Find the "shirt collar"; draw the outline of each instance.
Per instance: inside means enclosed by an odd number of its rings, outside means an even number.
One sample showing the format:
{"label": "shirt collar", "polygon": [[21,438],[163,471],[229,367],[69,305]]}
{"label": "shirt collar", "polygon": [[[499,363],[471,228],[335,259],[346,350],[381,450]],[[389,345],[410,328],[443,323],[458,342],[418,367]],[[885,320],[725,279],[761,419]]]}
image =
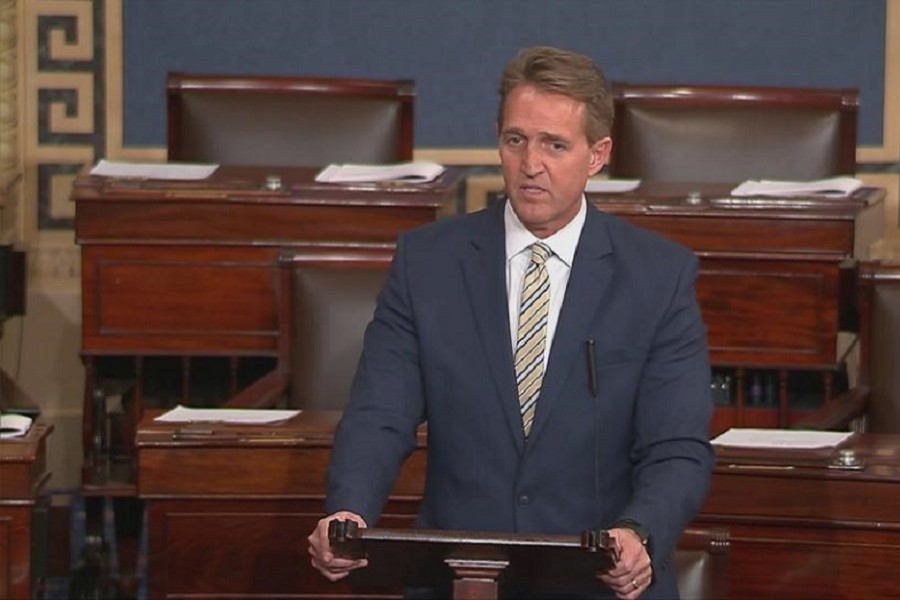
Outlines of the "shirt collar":
{"label": "shirt collar", "polygon": [[556,257],[563,261],[571,269],[576,249],[585,220],[587,207],[585,199],[583,195],[578,213],[569,223],[560,230],[547,238],[540,240],[524,226],[513,209],[507,198],[504,216],[506,239],[506,256],[508,261],[537,241],[542,241],[550,247]]}

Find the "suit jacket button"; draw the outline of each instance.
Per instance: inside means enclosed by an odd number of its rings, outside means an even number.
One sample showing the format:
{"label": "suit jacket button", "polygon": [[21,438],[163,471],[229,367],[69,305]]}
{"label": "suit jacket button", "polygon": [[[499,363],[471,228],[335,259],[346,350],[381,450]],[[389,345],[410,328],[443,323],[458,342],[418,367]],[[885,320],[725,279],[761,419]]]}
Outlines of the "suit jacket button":
{"label": "suit jacket button", "polygon": [[524,494],[519,497],[518,502],[521,505],[525,505],[529,504],[530,500],[529,496]]}

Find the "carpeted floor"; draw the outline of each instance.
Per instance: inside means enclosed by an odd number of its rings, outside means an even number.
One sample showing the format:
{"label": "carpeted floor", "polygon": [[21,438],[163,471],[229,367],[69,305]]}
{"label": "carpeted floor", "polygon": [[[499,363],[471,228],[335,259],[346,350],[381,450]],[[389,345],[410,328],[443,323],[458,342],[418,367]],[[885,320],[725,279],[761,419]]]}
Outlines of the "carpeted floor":
{"label": "carpeted floor", "polygon": [[[85,565],[83,554],[85,543],[85,512],[83,498],[76,492],[53,492],[53,495],[69,496],[62,502],[71,506],[70,517],[70,527],[69,572],[63,575],[55,574],[45,579],[44,600],[73,600],[72,574]],[[118,573],[118,569],[114,530],[114,520],[111,502],[107,499],[104,509],[104,537],[108,547],[106,558],[109,576],[114,579]],[[141,536],[138,564],[139,585],[136,600],[147,600],[145,572],[146,568],[146,519],[145,524]],[[92,600],[101,600],[114,597],[115,593],[107,596],[100,595],[92,597]],[[49,544],[53,544],[55,539],[51,531]]]}

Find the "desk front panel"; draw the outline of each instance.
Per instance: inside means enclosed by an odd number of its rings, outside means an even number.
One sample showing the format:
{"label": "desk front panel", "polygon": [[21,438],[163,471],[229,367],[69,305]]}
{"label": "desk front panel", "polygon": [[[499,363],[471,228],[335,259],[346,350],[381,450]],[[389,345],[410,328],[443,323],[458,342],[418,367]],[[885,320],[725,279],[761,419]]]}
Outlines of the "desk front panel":
{"label": "desk front panel", "polygon": [[830,368],[837,362],[836,349],[839,315],[840,279],[840,258],[835,261],[782,258],[746,258],[702,256],[696,287],[697,296],[707,328],[711,359],[714,365],[781,366]]}
{"label": "desk front panel", "polygon": [[700,526],[726,526],[731,536],[730,576],[732,597],[770,599],[900,598],[900,579],[895,574],[900,545],[900,437],[867,435],[851,440],[849,446],[866,465],[862,470],[829,469],[830,453],[815,451],[813,456],[795,453],[790,456],[780,451],[719,452],[709,495],[696,521]]}
{"label": "desk front panel", "polygon": [[35,537],[42,531],[36,527],[37,506],[46,499],[46,485],[50,477],[46,467],[46,440],[53,428],[38,421],[24,437],[0,441],[0,598],[30,599],[39,585],[38,579],[42,575],[32,561],[34,543],[41,552],[46,550],[46,540]]}
{"label": "desk front panel", "polygon": [[[332,584],[311,567],[307,549],[307,537],[325,513],[323,497],[287,499],[217,499],[195,500],[151,499],[148,503],[148,589],[150,598],[269,598],[385,597],[401,598],[400,589],[352,589],[344,583]],[[404,500],[395,498],[388,505],[379,526],[408,528],[412,526],[419,498]]]}
{"label": "desk front panel", "polygon": [[156,352],[178,353],[182,349],[197,353],[219,354],[226,351],[275,355],[277,348],[278,325],[276,301],[279,295],[278,249],[271,247],[93,245],[82,248],[82,331],[84,351],[94,354]]}
{"label": "desk front panel", "polygon": [[751,254],[798,253],[830,253],[848,256],[853,254],[855,223],[852,216],[842,218],[833,216],[816,218],[814,216],[782,218],[772,215],[734,215],[721,212],[709,212],[701,214],[686,214],[669,211],[633,213],[629,212],[618,212],[615,207],[606,208],[598,204],[600,210],[608,210],[639,226],[656,232],[699,252],[743,252]]}
{"label": "desk front panel", "polygon": [[[91,176],[86,169],[73,184],[76,240],[82,249],[83,352],[88,357],[101,354],[168,355],[274,355],[277,335],[278,257],[282,248],[329,250],[367,246],[392,247],[399,233],[429,223],[456,210],[456,190],[464,171],[451,167],[437,181],[424,184],[318,184],[312,181],[317,169],[220,166],[210,178],[200,181],[136,180]],[[267,189],[266,180],[271,174],[281,177],[282,187]]]}
{"label": "desk front panel", "polygon": [[443,209],[426,205],[379,205],[376,197],[373,205],[354,203],[313,204],[305,203],[252,203],[203,201],[143,200],[139,202],[106,198],[102,201],[82,201],[77,204],[76,223],[76,238],[81,245],[106,242],[182,244],[186,243],[268,245],[288,244],[300,241],[394,242],[398,233],[435,220]]}
{"label": "desk front panel", "polygon": [[[344,587],[329,584],[309,567],[304,540],[324,513],[324,475],[330,449],[331,433],[340,413],[307,411],[274,429],[278,433],[267,441],[265,432],[243,442],[225,439],[235,431],[221,431],[223,438],[178,439],[178,426],[152,423],[153,412],[146,416],[138,432],[140,496],[147,500],[149,523],[149,578],[152,599],[193,594],[210,598],[229,593],[236,597],[326,597],[348,592]],[[900,581],[890,575],[900,554],[900,436],[859,435],[848,444],[866,464],[863,470],[827,469],[831,451],[795,456],[776,451],[730,453],[719,451],[710,493],[695,525],[728,527],[731,539],[730,593],[733,598],[891,598],[900,596]],[[418,507],[425,475],[425,439],[420,437],[420,447],[405,466],[380,523],[385,526],[409,526]]]}
{"label": "desk front panel", "polygon": [[[212,598],[257,598],[277,596],[287,598],[362,597],[401,597],[398,589],[351,590],[346,584],[331,584],[310,566],[305,539],[325,513],[324,498],[325,476],[331,445],[314,441],[324,435],[314,426],[272,430],[278,435],[228,440],[212,437],[172,440],[177,427],[144,426],[139,434],[139,496],[147,500],[148,534],[148,587],[151,598],[185,597]],[[410,527],[415,519],[424,483],[425,447],[414,452],[403,468],[379,525],[390,527]],[[330,415],[332,426],[337,415]]]}

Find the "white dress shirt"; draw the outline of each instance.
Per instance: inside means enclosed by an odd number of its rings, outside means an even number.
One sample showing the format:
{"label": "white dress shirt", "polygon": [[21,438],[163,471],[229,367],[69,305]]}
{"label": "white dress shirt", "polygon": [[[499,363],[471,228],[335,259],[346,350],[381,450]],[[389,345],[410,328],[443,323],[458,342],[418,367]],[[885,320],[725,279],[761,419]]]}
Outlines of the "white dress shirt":
{"label": "white dress shirt", "polygon": [[506,281],[508,296],[508,308],[512,350],[514,356],[517,341],[518,315],[522,285],[525,272],[531,261],[531,253],[530,246],[537,241],[542,241],[554,252],[546,262],[550,283],[550,300],[547,329],[547,340],[544,354],[545,366],[548,360],[575,253],[586,216],[586,200],[582,197],[581,207],[575,217],[563,229],[542,240],[533,235],[522,223],[507,200],[505,208]]}

